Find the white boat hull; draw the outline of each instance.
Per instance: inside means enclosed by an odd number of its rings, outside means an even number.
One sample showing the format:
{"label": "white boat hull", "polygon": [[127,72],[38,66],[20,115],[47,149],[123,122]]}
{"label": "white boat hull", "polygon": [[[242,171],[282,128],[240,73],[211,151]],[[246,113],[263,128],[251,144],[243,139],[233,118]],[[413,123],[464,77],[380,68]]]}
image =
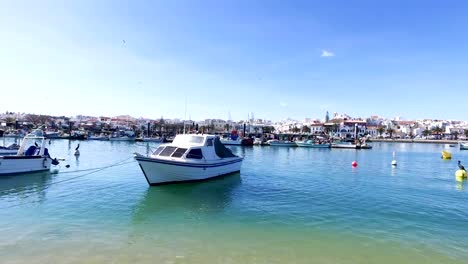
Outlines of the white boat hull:
{"label": "white boat hull", "polygon": [[460,150],[468,150],[468,143],[460,143]]}
{"label": "white boat hull", "polygon": [[224,145],[242,145],[242,141],[230,140],[221,140],[220,142]]}
{"label": "white boat hull", "polygon": [[163,139],[161,138],[143,138],[143,142],[155,142],[159,143],[163,141]]}
{"label": "white boat hull", "polygon": [[302,143],[296,142],[296,145],[300,147],[317,148],[329,148],[332,146],[329,144],[318,144]]}
{"label": "white boat hull", "polygon": [[112,137],[108,139],[111,141],[135,141],[136,139],[137,138],[129,137]]}
{"label": "white boat hull", "polygon": [[199,181],[229,174],[240,171],[242,162],[243,159],[238,157],[222,159],[222,161],[209,163],[205,162],[176,162],[168,160],[163,160],[145,157],[143,156],[135,156],[147,180],[150,185],[159,185],[184,182]]}
{"label": "white boat hull", "polygon": [[270,144],[269,142],[270,146],[277,146],[292,147],[297,147],[296,143],[292,142],[288,143],[284,142],[270,142]]}
{"label": "white boat hull", "polygon": [[15,174],[28,173],[42,171],[46,171],[50,169],[51,164],[52,160],[50,158],[37,156],[38,157],[27,157],[23,156],[19,157],[11,156],[0,156],[0,175],[11,175]]}

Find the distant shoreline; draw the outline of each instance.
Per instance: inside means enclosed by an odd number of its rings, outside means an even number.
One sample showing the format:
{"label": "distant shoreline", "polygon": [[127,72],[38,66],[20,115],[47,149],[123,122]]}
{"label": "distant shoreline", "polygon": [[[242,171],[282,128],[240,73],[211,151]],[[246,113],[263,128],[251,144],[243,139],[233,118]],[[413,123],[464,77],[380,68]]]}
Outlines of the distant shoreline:
{"label": "distant shoreline", "polygon": [[370,139],[369,142],[386,142],[405,143],[418,143],[445,144],[457,144],[462,140],[441,140],[421,139]]}

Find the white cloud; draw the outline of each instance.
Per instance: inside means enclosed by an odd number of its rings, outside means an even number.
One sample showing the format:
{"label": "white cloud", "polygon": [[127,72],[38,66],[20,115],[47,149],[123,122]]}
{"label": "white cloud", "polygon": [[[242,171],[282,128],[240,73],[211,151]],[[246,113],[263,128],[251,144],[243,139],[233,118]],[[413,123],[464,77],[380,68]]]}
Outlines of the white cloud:
{"label": "white cloud", "polygon": [[281,102],[279,103],[281,107],[286,107],[288,104],[284,102]]}
{"label": "white cloud", "polygon": [[334,57],[335,55],[333,52],[325,50],[322,50],[321,58],[322,57]]}

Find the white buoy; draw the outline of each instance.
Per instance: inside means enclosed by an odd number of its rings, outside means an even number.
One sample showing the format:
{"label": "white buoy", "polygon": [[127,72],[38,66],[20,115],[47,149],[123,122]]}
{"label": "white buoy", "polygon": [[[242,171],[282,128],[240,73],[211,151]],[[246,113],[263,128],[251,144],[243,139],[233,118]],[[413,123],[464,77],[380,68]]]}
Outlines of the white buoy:
{"label": "white buoy", "polygon": [[391,163],[392,166],[397,166],[397,162],[395,158],[396,154],[395,156],[395,151],[393,151],[393,155],[392,153],[393,159]]}

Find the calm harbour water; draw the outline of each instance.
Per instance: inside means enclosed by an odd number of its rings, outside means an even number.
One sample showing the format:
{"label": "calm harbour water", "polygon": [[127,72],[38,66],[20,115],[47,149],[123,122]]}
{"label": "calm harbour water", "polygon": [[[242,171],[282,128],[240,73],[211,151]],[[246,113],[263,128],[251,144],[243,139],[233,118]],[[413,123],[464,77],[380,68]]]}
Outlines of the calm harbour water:
{"label": "calm harbour water", "polygon": [[[440,151],[449,145],[389,143],[373,143],[373,150],[353,150],[265,147],[230,147],[235,153],[245,157],[241,173],[218,179],[199,183],[149,187],[138,165],[132,158],[132,152],[146,153],[158,145],[143,143],[54,140],[49,148],[52,157],[65,157],[58,174],[43,173],[0,178],[0,249],[1,263],[468,263],[468,184],[455,181],[456,162],[459,158],[468,166],[468,152],[452,148],[453,160],[441,160]],[[95,171],[86,169],[106,166],[123,161],[122,165]],[[390,166],[392,151],[396,151],[397,169]],[[81,155],[77,160],[73,155],[74,149],[79,142]],[[350,163],[357,159],[359,166],[353,169]]]}

